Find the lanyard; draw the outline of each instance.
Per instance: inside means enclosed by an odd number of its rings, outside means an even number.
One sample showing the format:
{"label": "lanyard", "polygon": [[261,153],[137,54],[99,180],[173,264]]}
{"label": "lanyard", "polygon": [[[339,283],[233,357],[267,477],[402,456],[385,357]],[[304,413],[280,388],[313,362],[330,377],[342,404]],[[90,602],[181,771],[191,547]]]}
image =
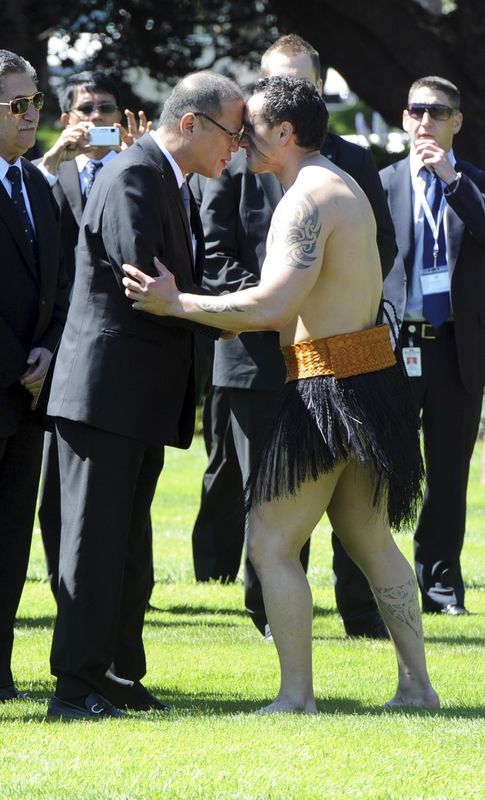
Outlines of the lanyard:
{"label": "lanyard", "polygon": [[443,219],[446,206],[446,198],[442,194],[438,215],[437,222],[434,218],[430,208],[424,191],[421,182],[416,178],[413,182],[413,187],[419,201],[416,205],[415,214],[415,225],[418,219],[421,207],[422,207],[432,233],[434,241],[433,251],[434,265],[434,269],[436,269],[439,252],[439,232]]}

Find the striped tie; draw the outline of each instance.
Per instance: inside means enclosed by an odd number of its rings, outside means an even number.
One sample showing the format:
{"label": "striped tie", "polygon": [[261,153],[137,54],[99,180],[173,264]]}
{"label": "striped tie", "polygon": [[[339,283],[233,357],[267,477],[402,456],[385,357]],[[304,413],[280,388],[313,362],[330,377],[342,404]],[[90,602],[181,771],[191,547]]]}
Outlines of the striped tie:
{"label": "striped tie", "polygon": [[21,172],[20,167],[12,166],[7,170],[6,176],[12,185],[12,194],[11,198],[22,222],[32,253],[34,262],[37,262],[37,247],[35,235],[33,228],[26,206],[22,188]]}

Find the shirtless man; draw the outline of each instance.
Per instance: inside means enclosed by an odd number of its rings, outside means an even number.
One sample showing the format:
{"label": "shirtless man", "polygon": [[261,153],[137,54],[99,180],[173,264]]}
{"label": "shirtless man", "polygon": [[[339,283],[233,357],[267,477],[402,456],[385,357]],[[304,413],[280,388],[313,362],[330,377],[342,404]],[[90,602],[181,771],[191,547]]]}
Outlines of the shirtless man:
{"label": "shirtless man", "polygon": [[[412,518],[420,492],[421,466],[416,419],[404,410],[409,388],[392,350],[388,326],[376,327],[382,284],[373,213],[364,193],[352,179],[319,154],[328,119],[327,109],[315,89],[306,81],[278,77],[261,80],[247,105],[243,142],[251,172],[274,172],[286,194],[276,209],[268,239],[268,248],[259,286],[220,297],[204,298],[179,292],[172,275],[158,262],[160,278],[153,279],[126,264],[125,290],[135,309],[156,314],[181,317],[231,330],[278,329],[289,373],[277,418],[250,481],[249,554],[262,583],[266,610],[281,664],[281,688],[274,702],[262,711],[316,712],[312,678],[312,599],[309,585],[299,559],[300,550],[325,512],[347,551],[367,576],[396,649],[399,677],[396,694],[386,705],[440,706],[427,674],[415,575],[393,541],[388,520],[396,527]],[[345,362],[348,349],[353,363]]]}

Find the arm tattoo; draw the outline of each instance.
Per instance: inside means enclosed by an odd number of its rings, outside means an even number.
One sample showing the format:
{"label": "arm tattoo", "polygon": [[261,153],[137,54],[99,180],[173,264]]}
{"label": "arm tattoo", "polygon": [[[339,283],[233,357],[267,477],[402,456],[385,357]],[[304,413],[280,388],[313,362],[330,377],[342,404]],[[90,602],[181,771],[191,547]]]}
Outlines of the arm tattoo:
{"label": "arm tattoo", "polygon": [[289,266],[299,269],[307,269],[316,260],[314,254],[320,231],[318,207],[310,194],[303,192],[302,196],[293,208],[290,216],[281,210],[277,212],[273,221],[274,238],[285,248],[284,262]]}
{"label": "arm tattoo", "polygon": [[383,588],[374,587],[377,599],[380,605],[390,614],[400,621],[407,625],[415,634],[418,639],[422,639],[423,635],[417,590],[417,583],[415,579],[412,579],[402,586]]}
{"label": "arm tattoo", "polygon": [[215,304],[212,299],[208,299],[204,300],[194,301],[195,306],[199,309],[205,312],[214,314],[226,312],[234,312],[244,313],[244,310],[240,308],[236,305],[235,301],[229,301],[225,303],[222,307]]}

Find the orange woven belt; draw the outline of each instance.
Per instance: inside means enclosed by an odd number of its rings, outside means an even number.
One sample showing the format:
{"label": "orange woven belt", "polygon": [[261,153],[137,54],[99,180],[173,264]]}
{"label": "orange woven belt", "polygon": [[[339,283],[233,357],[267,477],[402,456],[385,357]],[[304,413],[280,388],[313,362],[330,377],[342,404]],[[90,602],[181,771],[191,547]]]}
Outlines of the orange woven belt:
{"label": "orange woven belt", "polygon": [[381,370],[394,365],[396,360],[391,344],[388,325],[380,325],[369,329],[322,339],[301,342],[281,348],[287,367],[287,383],[294,380],[322,375],[333,375],[337,379]]}

